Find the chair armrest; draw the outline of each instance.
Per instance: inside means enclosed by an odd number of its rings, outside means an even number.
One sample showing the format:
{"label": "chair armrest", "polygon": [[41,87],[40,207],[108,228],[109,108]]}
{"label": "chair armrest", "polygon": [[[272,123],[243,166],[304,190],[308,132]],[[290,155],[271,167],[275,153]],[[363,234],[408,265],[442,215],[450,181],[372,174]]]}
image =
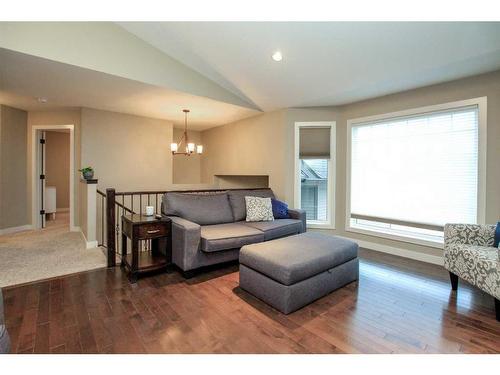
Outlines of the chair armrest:
{"label": "chair armrest", "polygon": [[183,270],[189,270],[198,251],[201,239],[201,229],[200,225],[182,218],[173,216],[168,216],[172,221],[172,261]]}
{"label": "chair armrest", "polygon": [[494,237],[495,225],[465,224],[446,224],[444,228],[444,250],[452,246],[462,244],[466,245],[483,246],[493,246],[494,242]]}
{"label": "chair armrest", "polygon": [[306,232],[307,229],[306,224],[306,211],[301,209],[288,209],[288,211],[290,218],[300,220],[302,221],[302,229],[301,233],[304,232]]}
{"label": "chair armrest", "polygon": [[4,309],[3,304],[4,304],[3,300],[2,291],[0,288],[0,325],[3,325],[4,323]]}

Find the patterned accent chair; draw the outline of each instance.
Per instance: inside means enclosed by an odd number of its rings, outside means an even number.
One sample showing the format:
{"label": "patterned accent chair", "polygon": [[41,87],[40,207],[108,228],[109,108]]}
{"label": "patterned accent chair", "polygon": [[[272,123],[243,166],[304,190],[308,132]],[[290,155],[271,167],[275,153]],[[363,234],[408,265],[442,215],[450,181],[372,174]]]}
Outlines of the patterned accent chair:
{"label": "patterned accent chair", "polygon": [[10,342],[9,335],[8,335],[4,321],[4,316],[3,301],[2,292],[0,288],[0,354],[9,353],[10,351]]}
{"label": "patterned accent chair", "polygon": [[495,303],[496,319],[500,322],[500,250],[494,246],[494,239],[495,225],[451,224],[446,224],[444,230],[444,267],[449,271],[452,288],[455,292],[458,287],[458,279],[459,277],[482,290],[495,298]]}

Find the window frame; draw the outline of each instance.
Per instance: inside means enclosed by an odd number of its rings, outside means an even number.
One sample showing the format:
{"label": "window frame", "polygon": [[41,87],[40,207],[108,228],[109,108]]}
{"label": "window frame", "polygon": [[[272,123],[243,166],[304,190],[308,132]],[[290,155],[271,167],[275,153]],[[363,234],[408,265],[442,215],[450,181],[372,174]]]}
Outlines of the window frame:
{"label": "window frame", "polygon": [[345,223],[345,231],[350,232],[359,233],[375,237],[379,237],[404,242],[439,248],[443,249],[443,242],[439,241],[426,240],[407,236],[385,233],[376,230],[364,229],[351,226],[351,171],[352,149],[352,127],[359,126],[371,122],[375,122],[393,120],[398,118],[424,114],[434,112],[457,109],[470,106],[477,106],[478,110],[478,173],[477,208],[477,224],[484,224],[486,220],[486,164],[487,142],[486,136],[487,124],[487,97],[476,98],[445,103],[415,108],[394,112],[352,119],[347,119],[346,146],[346,200]]}
{"label": "window frame", "polygon": [[294,137],[294,207],[301,208],[301,176],[300,153],[300,128],[306,127],[317,128],[330,128],[330,158],[328,161],[328,179],[327,196],[329,204],[327,206],[327,220],[323,221],[307,220],[307,227],[321,229],[335,229],[335,217],[336,173],[337,154],[336,139],[336,121],[316,121],[312,122],[295,122]]}

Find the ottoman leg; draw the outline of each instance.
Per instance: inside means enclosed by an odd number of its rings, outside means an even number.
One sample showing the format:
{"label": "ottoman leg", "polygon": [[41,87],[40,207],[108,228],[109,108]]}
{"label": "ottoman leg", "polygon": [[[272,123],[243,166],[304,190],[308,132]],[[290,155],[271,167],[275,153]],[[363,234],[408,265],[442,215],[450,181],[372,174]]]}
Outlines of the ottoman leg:
{"label": "ottoman leg", "polygon": [[452,286],[452,290],[455,291],[457,290],[458,286],[458,276],[454,274],[451,272],[449,272],[451,284]]}

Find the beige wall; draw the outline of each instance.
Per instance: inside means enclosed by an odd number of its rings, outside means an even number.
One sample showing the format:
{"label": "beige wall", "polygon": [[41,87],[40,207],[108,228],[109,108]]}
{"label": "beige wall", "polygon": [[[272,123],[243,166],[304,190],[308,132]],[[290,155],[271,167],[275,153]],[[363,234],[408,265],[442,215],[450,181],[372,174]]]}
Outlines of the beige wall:
{"label": "beige wall", "polygon": [[69,131],[64,132],[54,131],[46,131],[46,145],[45,149],[46,153],[46,186],[56,186],[56,205],[57,209],[64,209],[69,208],[69,193],[70,155],[70,136]]}
{"label": "beige wall", "polygon": [[439,249],[353,233],[345,232],[346,187],[346,136],[347,120],[367,116],[381,114],[424,106],[487,96],[487,115],[488,119],[487,138],[486,218],[489,223],[495,223],[500,216],[500,169],[497,164],[500,158],[500,71],[408,91],[339,107],[291,109],[264,114],[230,124],[207,130],[202,133],[203,141],[207,151],[202,162],[202,171],[203,181],[209,181],[217,174],[268,174],[270,185],[279,197],[293,205],[294,173],[294,122],[321,121],[336,121],[336,154],[335,208],[336,228],[333,232],[337,234],[388,246],[435,255],[442,254]]}
{"label": "beige wall", "polygon": [[74,216],[74,225],[78,226],[80,221],[79,198],[79,180],[80,178],[78,170],[81,165],[80,161],[81,157],[80,142],[81,110],[78,109],[65,110],[43,111],[30,111],[28,114],[28,131],[27,146],[28,182],[27,189],[28,213],[31,224],[32,220],[32,134],[32,130],[33,126],[44,125],[50,126],[59,125],[74,125],[74,146],[75,150],[74,161],[74,195],[75,199]]}
{"label": "beige wall", "polygon": [[[204,155],[199,155],[195,153],[189,156],[178,155],[173,157],[173,179],[172,184],[197,184],[201,183],[201,161]],[[190,142],[193,142],[197,144],[203,144],[202,139],[201,132],[195,131],[188,131],[188,135]],[[183,136],[183,129],[173,128],[173,142],[177,142]]]}
{"label": "beige wall", "polygon": [[275,111],[207,130],[202,133],[205,151],[202,161],[202,181],[208,183],[214,182],[214,175],[269,175],[269,184],[273,189],[278,197],[284,197],[286,192],[286,171],[283,167],[286,163],[286,155],[287,143],[285,127],[285,111]]}
{"label": "beige wall", "polygon": [[16,227],[26,225],[30,222],[27,211],[27,203],[26,199],[27,191],[27,156],[26,149],[27,115],[25,111],[2,105],[0,105],[0,229]]}
{"label": "beige wall", "polygon": [[202,181],[211,183],[216,175],[242,175],[269,176],[269,185],[278,197],[293,205],[294,195],[294,134],[295,122],[316,121],[335,121],[337,117],[337,110],[330,108],[296,108],[266,113],[236,122],[207,130],[201,133],[206,151],[202,163]]}
{"label": "beige wall", "polygon": [[98,189],[103,190],[112,187],[119,191],[150,190],[158,190],[165,189],[172,184],[172,156],[170,150],[173,125],[167,121],[92,109],[82,108],[82,127],[81,140],[82,166],[92,166],[95,172],[95,176],[98,180]]}

